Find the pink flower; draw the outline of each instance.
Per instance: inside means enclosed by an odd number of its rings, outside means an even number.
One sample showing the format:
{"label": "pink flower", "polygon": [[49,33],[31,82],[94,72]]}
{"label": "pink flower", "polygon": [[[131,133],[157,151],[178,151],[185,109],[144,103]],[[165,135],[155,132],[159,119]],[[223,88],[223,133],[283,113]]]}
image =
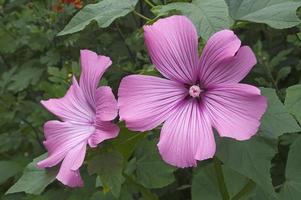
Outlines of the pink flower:
{"label": "pink flower", "polygon": [[46,140],[44,144],[48,151],[48,158],[38,163],[38,167],[43,168],[48,167],[52,167],[61,163],[60,169],[56,177],[62,183],[71,187],[78,187],[83,185],[79,170],[84,160],[87,144],[93,148],[103,141],[117,136],[119,132],[119,127],[111,122],[117,115],[117,103],[110,87],[104,86],[97,88],[100,79],[104,72],[112,63],[109,57],[102,56],[88,50],[81,50],[81,63],[82,71],[79,84],[73,76],[73,82],[66,94],[63,98],[55,99],[50,99],[46,101],[41,101],[44,107],[57,116],[62,121],[52,120],[45,123],[44,129]]}
{"label": "pink flower", "polygon": [[163,123],[160,138],[158,145],[159,151],[165,161],[170,164],[180,167],[196,166],[196,161],[213,158],[216,147],[212,126],[216,129],[222,137],[230,137],[239,140],[247,140],[256,133],[260,124],[260,119],[265,111],[267,106],[266,98],[260,95],[260,90],[253,86],[239,83],[248,73],[256,63],[256,59],[251,49],[246,46],[241,46],[241,41],[231,30],[223,30],[214,34],[208,41],[199,59],[198,56],[198,39],[196,30],[192,23],[184,16],[172,16],[167,18],[159,20],[152,25],[144,26],[145,40],[150,56],[157,70],[168,79],[143,75],[131,75],[123,78],[118,92],[119,98],[118,102],[120,118],[125,121],[128,128],[137,131],[145,131],[153,129]]}

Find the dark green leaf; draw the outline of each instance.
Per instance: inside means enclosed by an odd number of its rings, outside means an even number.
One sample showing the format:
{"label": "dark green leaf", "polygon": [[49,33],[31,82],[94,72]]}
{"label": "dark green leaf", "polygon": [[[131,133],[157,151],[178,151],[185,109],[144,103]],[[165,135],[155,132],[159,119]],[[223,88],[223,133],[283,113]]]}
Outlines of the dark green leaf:
{"label": "dark green leaf", "polygon": [[270,138],[276,138],[281,135],[285,133],[291,133],[300,131],[300,128],[295,120],[287,111],[282,103],[277,96],[275,90],[270,88],[261,88],[262,94],[263,95],[267,97],[268,102],[268,106],[267,110],[262,119],[262,121],[260,129],[260,134],[263,136]]}
{"label": "dark green leaf", "polygon": [[22,170],[22,166],[19,164],[13,161],[0,161],[0,184],[7,180],[9,178],[13,176],[17,173]]}
{"label": "dark green leaf", "polygon": [[43,71],[43,69],[39,69],[30,67],[26,68],[24,68],[12,77],[12,82],[9,86],[8,88],[11,90],[16,91],[21,91],[28,87],[31,84],[35,84],[39,79]]}
{"label": "dark green leaf", "polygon": [[296,200],[301,198],[301,167],[300,169],[301,163],[301,137],[299,136],[297,140],[292,144],[290,148],[285,171],[285,182],[283,187],[281,191],[281,195],[282,199],[289,200]]}
{"label": "dark green leaf", "polygon": [[255,136],[247,141],[238,141],[230,139],[224,138],[219,142],[218,146],[219,146],[218,150],[217,155],[222,161],[226,166],[251,179],[267,192],[272,195],[274,195],[274,191],[271,180],[270,173],[271,164],[271,160],[276,153],[274,149],[270,146],[261,138],[257,136]]}
{"label": "dark green leaf", "polygon": [[[191,193],[193,199],[197,200],[202,198],[208,200],[213,200],[222,199],[219,188],[219,185],[216,172],[214,166],[213,161],[209,164],[204,166],[200,162],[200,167],[197,168],[196,173],[194,173],[193,177]],[[249,181],[249,179],[240,174],[224,165],[223,164],[222,169],[225,184],[230,198],[234,197]],[[251,191],[254,188],[250,188]]]}
{"label": "dark green leaf", "polygon": [[104,190],[109,189],[116,198],[118,198],[120,193],[122,183],[124,182],[124,178],[122,174],[123,168],[123,158],[119,153],[115,152],[104,152],[94,157],[88,164],[88,170],[90,174],[94,174],[96,173],[100,178],[104,188]]}
{"label": "dark green leaf", "polygon": [[212,165],[208,165],[201,168],[195,173],[193,177],[192,184],[191,192],[192,200],[206,199],[207,200],[217,200],[222,199],[218,186],[218,181],[216,177],[214,169]]}
{"label": "dark green leaf", "polygon": [[113,140],[112,139],[112,143],[117,150],[127,159],[132,155],[136,147],[136,145],[140,140],[146,136],[145,134],[137,132],[129,131],[131,130],[127,129],[123,123],[119,123],[120,131],[118,137]]}
{"label": "dark green leaf", "polygon": [[160,155],[159,155],[155,141],[143,140],[137,147],[135,155],[136,159],[136,167],[137,181],[147,188],[158,188],[166,186],[175,181],[174,174],[175,168],[168,165],[162,160]]}
{"label": "dark green leaf", "polygon": [[301,124],[301,84],[297,85],[295,85],[288,88],[286,92],[287,92],[286,98],[285,101],[285,105],[288,111],[294,115],[296,117],[300,124]]}

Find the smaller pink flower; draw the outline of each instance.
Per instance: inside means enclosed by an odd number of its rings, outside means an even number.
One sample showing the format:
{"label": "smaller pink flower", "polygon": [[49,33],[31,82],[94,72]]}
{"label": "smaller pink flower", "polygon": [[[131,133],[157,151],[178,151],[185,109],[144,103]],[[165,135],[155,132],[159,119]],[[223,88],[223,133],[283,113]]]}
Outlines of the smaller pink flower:
{"label": "smaller pink flower", "polygon": [[266,98],[261,95],[259,89],[250,85],[239,83],[248,73],[256,63],[256,58],[249,46],[241,46],[241,41],[231,30],[223,30],[216,33],[209,39],[199,58],[198,51],[198,41],[197,32],[191,21],[183,16],[172,16],[167,18],[159,20],[152,25],[144,26],[145,42],[152,61],[157,69],[165,78],[143,75],[131,75],[124,78],[121,82],[118,93],[118,99],[120,118],[125,121],[127,128],[138,131],[147,131],[163,124],[158,145],[159,151],[162,157],[167,163],[180,167],[187,167],[196,166],[198,160],[210,159],[215,155],[216,146],[212,126],[216,129],[222,137],[228,137],[240,140],[247,140],[256,133],[260,124],[260,120],[267,107]]}
{"label": "smaller pink flower", "polygon": [[43,143],[48,151],[48,157],[37,164],[39,168],[52,167],[61,163],[60,169],[56,177],[62,183],[71,187],[79,187],[84,185],[79,172],[79,169],[83,162],[85,157],[87,143],[93,148],[106,139],[115,138],[119,132],[119,127],[111,122],[117,115],[117,102],[110,87],[104,86],[97,88],[100,79],[104,72],[112,63],[109,57],[100,55],[88,50],[81,50],[81,64],[82,70],[79,84],[73,76],[73,82],[69,89],[64,97],[56,99],[50,99],[46,101],[41,101],[44,107],[57,116],[62,121],[54,120],[49,121],[44,124],[44,131],[46,139]]}

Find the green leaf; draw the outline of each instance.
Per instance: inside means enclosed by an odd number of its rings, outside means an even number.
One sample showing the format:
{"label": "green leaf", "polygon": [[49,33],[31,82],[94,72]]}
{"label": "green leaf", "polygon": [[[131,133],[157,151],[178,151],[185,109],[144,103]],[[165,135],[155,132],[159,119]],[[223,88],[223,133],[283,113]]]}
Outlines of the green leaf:
{"label": "green leaf", "polygon": [[158,188],[166,186],[175,181],[175,178],[173,173],[175,170],[175,168],[168,165],[162,160],[158,152],[156,142],[145,139],[145,140],[141,141],[137,147],[135,154],[136,160],[136,166],[137,182],[141,183],[144,186],[148,188]]}
{"label": "green leaf", "polygon": [[140,140],[146,136],[146,135],[142,133],[136,132],[131,131],[125,127],[124,123],[119,123],[120,131],[120,132],[118,135],[118,137],[112,140],[112,144],[114,145],[114,148],[118,150],[123,156],[126,159],[130,158],[134,151],[136,147],[136,145]]}
{"label": "green leaf", "polygon": [[21,91],[25,89],[31,84],[35,84],[39,79],[42,74],[43,70],[44,69],[40,69],[31,67],[27,67],[20,70],[12,77],[12,82],[9,86],[8,89],[13,91],[17,91],[17,92]]}
{"label": "green leaf", "polygon": [[104,194],[103,192],[99,191],[95,192],[91,197],[90,200],[101,200],[99,199],[104,200],[117,200],[117,198],[116,198],[110,193],[108,193]]}
{"label": "green leaf", "polygon": [[101,28],[108,27],[114,20],[118,18],[126,15],[131,12],[134,8],[138,1],[139,0],[103,0],[98,3],[94,4],[90,4],[86,6],[76,14],[66,26],[58,35],[64,35],[74,33],[82,30],[89,24],[93,21],[96,21]]}
{"label": "green leaf", "polygon": [[301,167],[300,169],[301,163],[301,155],[300,157],[301,151],[301,137],[299,136],[297,140],[291,145],[288,156],[287,163],[285,171],[285,182],[280,194],[281,194],[282,198],[283,199],[287,200],[291,200],[300,199],[301,197]]}
{"label": "green leaf", "polygon": [[[197,200],[201,198],[208,200],[213,200],[222,199],[221,193],[220,193],[218,181],[213,162],[204,166],[202,164],[194,171],[196,171],[193,176],[191,192],[192,198],[193,200]],[[249,179],[224,165],[222,165],[222,170],[226,187],[230,198],[234,197],[249,181]],[[252,187],[251,190],[252,192]]]}
{"label": "green leaf", "polygon": [[214,169],[212,165],[208,165],[199,169],[193,176],[191,192],[192,200],[197,200],[202,198],[208,200],[213,200],[222,199],[218,186],[218,181],[215,174]]}
{"label": "green leaf", "polygon": [[218,145],[218,150],[217,155],[220,159],[225,165],[227,167],[234,170],[243,175],[251,179],[271,195],[274,195],[274,190],[272,185],[272,181],[270,175],[271,161],[276,152],[273,148],[266,143],[262,137],[255,136],[247,141],[238,141],[226,138],[222,138]]}
{"label": "green leaf", "polygon": [[296,85],[289,87],[286,91],[287,93],[285,101],[285,106],[289,112],[295,116],[301,125],[301,84],[297,85]]}
{"label": "green leaf", "polygon": [[124,182],[124,178],[122,174],[123,168],[123,157],[117,152],[105,152],[96,156],[89,162],[88,163],[88,170],[90,174],[94,174],[96,173],[100,178],[103,185],[105,191],[110,190],[115,197],[118,198],[120,193],[122,183]]}
{"label": "green leaf", "polygon": [[[252,191],[253,189],[253,184],[255,185],[255,183],[252,183],[250,185],[250,179],[242,175],[236,171],[223,165],[222,167],[225,181],[230,197],[233,197],[239,192],[247,185],[249,187],[245,190],[248,190]],[[247,191],[248,194],[249,191]]]}
{"label": "green leaf", "polygon": [[270,195],[265,191],[261,188],[256,186],[252,191],[252,192],[249,193],[245,195],[244,196],[244,197],[240,199],[243,200],[279,200],[277,199],[281,200],[278,198],[278,194],[277,196],[272,196]]}
{"label": "green leaf", "polygon": [[0,184],[4,182],[9,178],[13,176],[19,172],[22,168],[23,167],[19,164],[13,161],[6,161],[2,160],[4,161],[0,161]]}
{"label": "green leaf", "polygon": [[268,108],[261,121],[260,134],[263,136],[270,138],[276,138],[281,135],[285,133],[291,133],[300,131],[300,128],[295,120],[287,111],[282,103],[277,96],[275,90],[270,88],[261,88],[262,94],[263,95],[268,98]]}
{"label": "green leaf", "polygon": [[19,192],[24,192],[32,194],[41,194],[44,189],[51,183],[54,181],[58,171],[57,168],[53,168],[48,170],[41,170],[37,168],[36,164],[40,161],[46,158],[47,154],[44,154],[36,158],[29,164],[27,166],[24,171],[22,177],[5,193],[7,194]]}
{"label": "green leaf", "polygon": [[286,79],[287,77],[291,72],[291,67],[289,66],[285,66],[287,67],[283,67],[278,71],[276,79],[276,83],[278,83],[278,82]]}
{"label": "green leaf", "polygon": [[297,17],[296,12],[297,8],[301,5],[301,1],[285,0],[259,0],[261,1],[255,0],[226,0],[229,7],[230,16],[235,20],[243,20],[260,23],[265,23],[274,28],[282,29],[292,27],[299,24],[301,22],[299,18]]}
{"label": "green leaf", "polygon": [[222,29],[229,28],[231,24],[226,3],[222,0],[194,0],[190,3],[179,2],[177,3],[172,3],[162,6],[156,6],[152,11],[160,15],[165,15],[169,12],[173,10],[180,11],[184,15],[190,18],[195,25],[198,31],[198,35],[207,40],[212,34]]}

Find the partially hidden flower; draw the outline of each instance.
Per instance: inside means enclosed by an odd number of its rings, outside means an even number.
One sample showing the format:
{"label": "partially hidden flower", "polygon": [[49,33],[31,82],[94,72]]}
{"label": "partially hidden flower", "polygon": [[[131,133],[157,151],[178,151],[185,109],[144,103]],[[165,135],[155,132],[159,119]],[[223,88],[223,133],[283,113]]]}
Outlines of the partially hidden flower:
{"label": "partially hidden flower", "polygon": [[159,20],[152,25],[144,25],[145,42],[152,61],[156,68],[165,78],[142,75],[130,75],[122,79],[118,93],[118,102],[120,118],[125,121],[127,128],[137,131],[145,131],[153,129],[163,123],[158,147],[163,160],[172,165],[183,167],[196,166],[198,160],[210,159],[215,155],[216,146],[212,126],[216,129],[220,136],[233,138],[237,140],[247,140],[256,133],[260,124],[260,119],[265,111],[267,106],[266,98],[260,95],[260,89],[250,85],[239,83],[248,73],[256,63],[256,58],[249,46],[241,46],[241,41],[231,30],[223,30],[216,33],[210,38],[202,51],[202,55],[198,58],[198,39],[196,29],[189,19],[183,16],[172,16],[167,18]]}
{"label": "partially hidden flower", "polygon": [[83,1],[81,0],[60,0],[53,6],[53,10],[57,12],[62,12],[64,9],[64,5],[71,5],[75,8],[77,9],[81,9],[83,6]]}
{"label": "partially hidden flower", "polygon": [[69,89],[64,97],[56,99],[50,99],[46,101],[41,101],[44,107],[57,116],[60,120],[53,120],[49,121],[44,124],[44,129],[45,139],[44,144],[48,152],[48,157],[37,164],[39,168],[43,168],[52,167],[60,164],[60,168],[56,178],[64,184],[73,187],[78,187],[84,185],[78,170],[84,161],[87,145],[93,148],[103,141],[117,136],[119,132],[119,127],[111,122],[117,115],[117,102],[110,87],[106,86],[97,87],[100,79],[104,72],[111,64],[110,58],[105,56],[100,55],[88,50],[81,50],[81,66],[82,70],[79,84],[73,76],[73,82]]}

